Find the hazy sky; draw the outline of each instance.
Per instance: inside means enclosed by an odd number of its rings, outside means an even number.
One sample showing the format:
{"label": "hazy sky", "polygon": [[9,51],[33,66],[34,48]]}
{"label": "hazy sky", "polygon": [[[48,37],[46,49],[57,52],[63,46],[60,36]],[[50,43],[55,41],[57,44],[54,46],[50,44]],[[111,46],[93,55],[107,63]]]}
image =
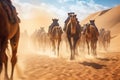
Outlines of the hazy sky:
{"label": "hazy sky", "polygon": [[[70,6],[70,4],[74,4],[78,1],[83,1],[87,2],[92,1],[92,0],[33,0],[35,1],[31,0],[19,0],[22,2],[37,3],[42,3],[40,2],[49,3],[53,5],[58,4],[59,7],[60,5],[61,7],[60,2],[65,2],[65,5],[67,2]],[[100,4],[104,6],[108,6],[111,7],[117,4],[120,4],[120,0],[93,0],[95,2],[95,3]]]}
{"label": "hazy sky", "polygon": [[63,27],[64,22],[67,17],[67,13],[70,12],[75,12],[77,15],[79,21],[83,20],[86,17],[90,14],[95,12],[103,10],[116,6],[120,4],[120,0],[13,0],[13,3],[17,9],[18,12],[22,22],[21,23],[22,29],[30,29],[31,31],[34,30],[35,27],[38,28],[41,26],[46,28],[46,30],[51,23],[52,22],[52,18],[58,18],[59,20],[60,25]]}

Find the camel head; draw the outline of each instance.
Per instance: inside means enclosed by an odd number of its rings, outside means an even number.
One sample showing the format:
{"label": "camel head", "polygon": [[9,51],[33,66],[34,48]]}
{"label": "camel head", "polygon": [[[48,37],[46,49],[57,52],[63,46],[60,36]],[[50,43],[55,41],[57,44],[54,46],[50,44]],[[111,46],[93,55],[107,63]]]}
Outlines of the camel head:
{"label": "camel head", "polygon": [[78,15],[73,14],[75,15],[70,15],[70,18],[71,22],[75,22],[76,24],[77,20],[76,16]]}
{"label": "camel head", "polygon": [[67,14],[69,15],[67,16],[74,15],[74,12],[71,12]]}
{"label": "camel head", "polygon": [[94,20],[90,20],[89,19],[90,23],[94,23],[96,21]]}
{"label": "camel head", "polygon": [[52,19],[53,22],[58,22],[59,19],[53,18],[55,19]]}

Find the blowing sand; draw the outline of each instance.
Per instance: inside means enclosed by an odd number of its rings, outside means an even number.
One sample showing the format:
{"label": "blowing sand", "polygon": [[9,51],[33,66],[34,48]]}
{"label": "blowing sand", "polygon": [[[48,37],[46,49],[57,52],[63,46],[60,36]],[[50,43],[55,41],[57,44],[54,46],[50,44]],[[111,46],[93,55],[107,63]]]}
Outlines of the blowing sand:
{"label": "blowing sand", "polygon": [[[18,62],[16,66],[14,76],[14,80],[120,80],[120,39],[120,6],[118,6],[111,9],[95,13],[91,15],[82,22],[82,24],[86,23],[89,19],[93,19],[96,18],[96,24],[98,27],[99,28],[103,27],[106,29],[110,29],[112,33],[112,37],[110,47],[108,50],[109,51],[102,51],[98,49],[97,50],[98,57],[96,58],[94,58],[90,56],[81,56],[77,57],[78,59],[71,61],[65,58],[61,58],[61,57],[58,58],[54,56],[51,56],[51,53],[49,53],[49,51],[44,52],[32,51],[33,48],[30,48],[31,45],[27,44],[27,45],[23,43],[25,45],[21,45],[22,42],[20,42],[21,49],[20,47],[19,49],[18,54]],[[70,55],[70,54],[66,52],[62,52],[62,54],[66,54]],[[29,42],[30,41],[25,39],[25,43]],[[81,55],[86,54],[80,52],[79,55]],[[49,54],[50,55],[47,55],[45,54]],[[27,36],[23,37],[26,38],[26,37]],[[68,55],[67,57],[69,57]],[[25,48],[26,47],[28,48]]]}
{"label": "blowing sand", "polygon": [[[120,64],[119,66],[120,60],[120,53],[114,52],[109,52],[107,53],[98,53],[102,56],[100,57],[91,59],[89,58],[84,59],[86,60],[78,61],[69,61],[64,59],[58,58],[54,58],[37,54],[25,54],[24,56],[18,57],[25,60],[23,62],[22,64],[24,65],[24,69],[21,75],[20,73],[19,76],[14,80],[120,80]],[[19,65],[19,69],[21,68]]]}
{"label": "blowing sand", "polygon": [[[96,58],[95,58],[88,56],[85,55],[84,57],[82,56],[78,57],[78,60],[71,61],[65,58],[58,58],[48,55],[43,55],[41,54],[45,54],[44,52],[40,52],[40,55],[38,51],[25,52],[21,52],[24,51],[20,49],[20,52],[18,56],[19,57],[18,66],[17,68],[16,66],[15,77],[14,75],[15,80],[120,80],[120,40],[120,6],[116,6],[116,7],[106,10],[92,14],[86,18],[86,19],[81,22],[82,24],[87,23],[89,19],[96,19],[96,24],[99,29],[102,27],[106,29],[112,30],[111,31],[111,35],[112,35],[110,47],[108,50],[109,51],[102,51],[98,49],[97,50],[98,57]],[[63,52],[61,53],[70,55],[69,53]],[[45,53],[47,54],[51,54],[49,51]],[[86,53],[84,53],[79,53],[79,55],[82,55]],[[32,50],[28,48],[27,51],[28,51]],[[30,46],[29,44],[28,46]],[[67,57],[69,57],[68,55]],[[23,54],[20,54],[21,53]]]}

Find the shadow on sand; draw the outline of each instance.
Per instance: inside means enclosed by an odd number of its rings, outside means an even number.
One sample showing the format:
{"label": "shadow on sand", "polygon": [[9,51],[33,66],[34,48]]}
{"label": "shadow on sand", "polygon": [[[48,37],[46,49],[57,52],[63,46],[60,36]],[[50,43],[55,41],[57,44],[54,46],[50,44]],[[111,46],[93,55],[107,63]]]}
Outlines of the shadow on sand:
{"label": "shadow on sand", "polygon": [[81,62],[83,63],[79,63],[85,66],[89,66],[95,69],[102,69],[102,68],[107,66],[99,64],[98,63],[90,62]]}
{"label": "shadow on sand", "polygon": [[119,35],[115,35],[110,38],[113,39],[117,37]]}
{"label": "shadow on sand", "polygon": [[98,60],[105,61],[117,61],[117,59],[116,59],[112,58],[114,59],[110,58],[112,59],[104,58],[97,58]]}
{"label": "shadow on sand", "polygon": [[106,58],[97,58],[98,60],[105,61],[110,61],[110,59]]}

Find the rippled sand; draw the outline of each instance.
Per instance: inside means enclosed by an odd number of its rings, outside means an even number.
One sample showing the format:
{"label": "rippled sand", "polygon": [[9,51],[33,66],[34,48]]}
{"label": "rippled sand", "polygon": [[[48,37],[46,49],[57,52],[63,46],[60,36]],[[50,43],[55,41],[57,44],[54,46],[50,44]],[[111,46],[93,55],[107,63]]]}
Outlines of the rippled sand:
{"label": "rippled sand", "polygon": [[[59,58],[54,58],[37,54],[26,54],[24,55],[19,57],[19,59],[23,59],[21,65],[18,63],[19,66],[16,67],[15,78],[15,80],[120,80],[120,53],[114,52],[108,53],[101,53],[101,57],[95,58],[87,58],[81,61],[70,61],[65,59]],[[18,70],[21,69],[22,71]]]}

